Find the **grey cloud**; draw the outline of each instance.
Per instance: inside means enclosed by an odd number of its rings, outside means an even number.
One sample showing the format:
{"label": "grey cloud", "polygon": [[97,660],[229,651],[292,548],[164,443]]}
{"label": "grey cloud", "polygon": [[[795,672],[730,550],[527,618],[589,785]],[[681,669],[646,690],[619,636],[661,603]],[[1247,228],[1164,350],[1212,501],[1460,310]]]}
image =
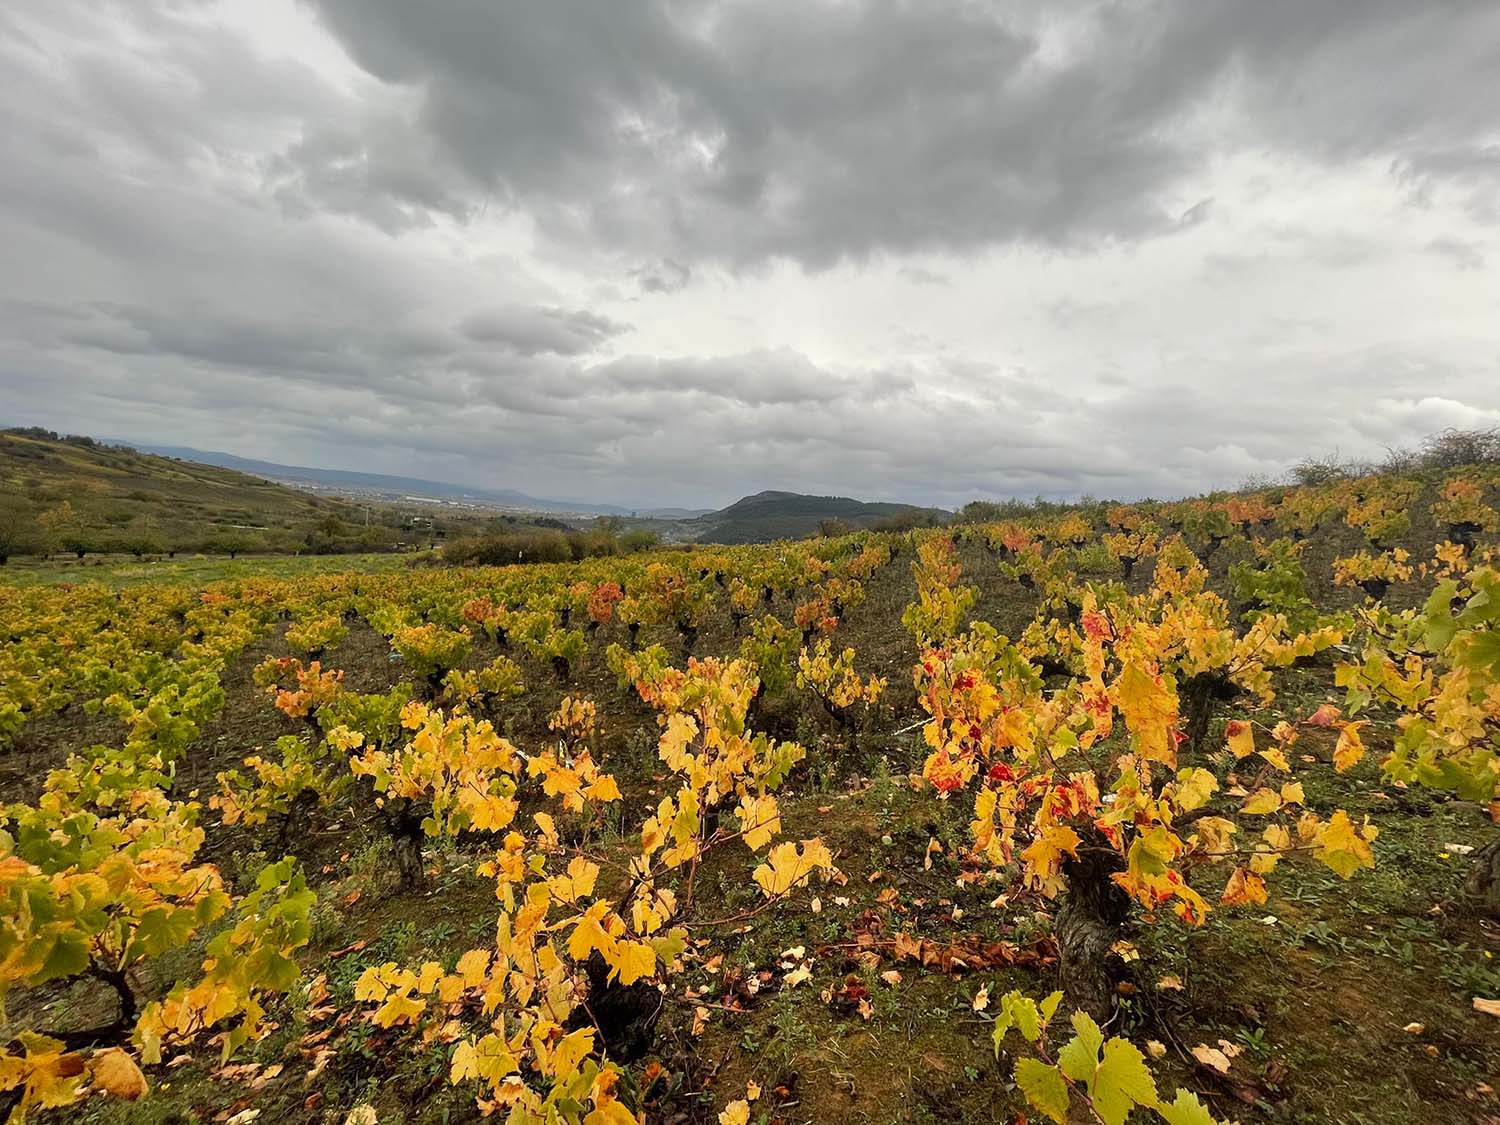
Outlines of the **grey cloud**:
{"label": "grey cloud", "polygon": [[[414,474],[625,502],[719,503],[762,486],[959,504],[978,495],[1177,495],[1280,469],[1311,451],[1373,454],[1439,427],[1500,422],[1493,320],[1475,320],[1495,286],[1482,222],[1500,172],[1483,141],[1494,133],[1495,7],[1281,0],[932,6],[881,0],[609,4],[319,0],[314,6],[354,62],[336,76],[251,44],[198,4],[55,0],[0,11],[0,417],[20,422],[176,441],[290,461]],[[1309,203],[1278,177],[1283,161],[1390,168],[1420,209],[1282,218],[1277,202]],[[1257,212],[1228,186],[1211,206],[1196,178],[1221,157],[1250,161],[1273,202]],[[1420,331],[1384,320],[1396,299],[1443,282],[1444,317]],[[1356,326],[1333,298],[1348,296],[1371,306]]]}
{"label": "grey cloud", "polygon": [[1430,240],[1425,246],[1428,251],[1448,259],[1458,268],[1466,270],[1482,270],[1485,264],[1485,255],[1483,243],[1444,236]]}
{"label": "grey cloud", "polygon": [[472,314],[459,324],[459,331],[471,341],[505,347],[527,356],[549,353],[572,356],[594,351],[614,337],[629,331],[630,326],[588,311],[514,305]]}
{"label": "grey cloud", "polygon": [[650,293],[669,294],[679,292],[691,281],[691,270],[686,266],[667,257],[648,267],[643,267],[632,271],[632,275],[637,281],[642,291]]}
{"label": "grey cloud", "polygon": [[[739,264],[782,255],[815,267],[881,250],[958,249],[1015,240],[1065,245],[1148,236],[1203,219],[1207,201],[1173,212],[1167,197],[1225,143],[1264,144],[1330,161],[1382,154],[1421,177],[1494,176],[1477,141],[1500,125],[1500,105],[1483,93],[1496,81],[1497,8],[1475,0],[1413,5],[1402,0],[1163,0],[1132,4],[923,5],[881,0],[839,3],[567,0],[527,9],[483,0],[447,0],[416,6],[397,0],[312,0],[325,22],[362,67],[414,97],[416,133],[371,131],[360,150],[373,162],[390,145],[416,165],[436,154],[459,175],[470,198],[525,208],[556,234],[629,248],[670,246],[678,260],[709,258]],[[464,213],[462,207],[371,181],[368,204],[377,216],[388,200]],[[285,158],[304,169],[306,191],[319,191],[318,144],[310,142]],[[1221,117],[1203,137],[1193,119],[1215,105]]]}

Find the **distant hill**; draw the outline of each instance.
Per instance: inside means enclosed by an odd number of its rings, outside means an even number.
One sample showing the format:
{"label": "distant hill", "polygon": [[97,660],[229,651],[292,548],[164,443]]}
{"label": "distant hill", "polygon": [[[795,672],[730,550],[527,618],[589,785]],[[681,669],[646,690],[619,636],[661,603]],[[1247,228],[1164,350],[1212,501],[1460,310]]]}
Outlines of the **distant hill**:
{"label": "distant hill", "polygon": [[889,520],[909,519],[916,523],[937,522],[949,516],[948,512],[899,503],[866,502],[843,497],[806,495],[782,491],[764,491],[746,497],[719,511],[708,514],[690,522],[700,527],[695,540],[704,543],[737,544],[801,538],[818,534],[825,521],[838,521],[856,528],[870,527]]}
{"label": "distant hill", "polygon": [[438,504],[361,502],[293,487],[231,468],[169,457],[84,437],[59,435],[40,429],[0,430],[0,556],[47,552],[161,554],[170,551],[225,553],[242,551],[327,552],[386,549],[479,531],[494,518],[490,513]]}
{"label": "distant hill", "polygon": [[[620,506],[538,498],[515,490],[487,488],[392,475],[288,465],[188,447],[161,446],[121,441],[116,442],[144,452],[221,467],[300,487],[314,486],[322,490],[337,490],[347,495],[392,500],[413,497],[460,501],[519,511],[585,515],[628,515],[630,510]],[[657,518],[686,518],[681,516],[645,512],[640,514]]]}

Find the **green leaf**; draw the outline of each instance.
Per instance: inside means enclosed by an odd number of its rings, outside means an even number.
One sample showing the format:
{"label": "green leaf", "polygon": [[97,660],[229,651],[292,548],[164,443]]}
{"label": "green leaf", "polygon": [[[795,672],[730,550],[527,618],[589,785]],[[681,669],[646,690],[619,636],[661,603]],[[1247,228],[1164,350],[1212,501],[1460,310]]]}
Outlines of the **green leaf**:
{"label": "green leaf", "polygon": [[1120,1038],[1112,1038],[1104,1045],[1103,1059],[1095,1073],[1090,1090],[1095,1109],[1106,1125],[1122,1125],[1135,1105],[1154,1106],[1159,1098],[1154,1083],[1140,1051],[1128,1041]]}
{"label": "green leaf", "polygon": [[1069,1090],[1061,1072],[1055,1067],[1049,1066],[1034,1058],[1023,1058],[1016,1064],[1015,1077],[1018,1085],[1031,1105],[1059,1125],[1065,1125],[1069,1102]]}
{"label": "green leaf", "polygon": [[70,977],[83,973],[88,967],[90,961],[87,939],[83,934],[76,931],[64,931],[57,933],[44,961],[40,973],[35,979],[36,983],[54,979]]}
{"label": "green leaf", "polygon": [[1179,1090],[1173,1103],[1162,1103],[1157,1105],[1156,1111],[1168,1125],[1219,1125],[1195,1095],[1185,1090]]}
{"label": "green leaf", "polygon": [[192,936],[197,924],[194,910],[189,908],[180,909],[167,906],[151,908],[142,914],[127,951],[127,958],[142,953],[155,958],[182,945]]}
{"label": "green leaf", "polygon": [[1093,1019],[1085,1012],[1077,1011],[1072,1014],[1071,1022],[1075,1030],[1075,1037],[1058,1052],[1058,1062],[1064,1075],[1077,1082],[1091,1082],[1099,1062],[1099,1056],[1103,1041],[1102,1032]]}
{"label": "green leaf", "polygon": [[1425,606],[1425,621],[1426,643],[1431,651],[1438,652],[1445,648],[1457,630],[1450,604],[1452,599],[1457,594],[1458,586],[1456,582],[1449,580],[1439,584],[1430,596]]}
{"label": "green leaf", "polygon": [[1035,1002],[1014,990],[1002,996],[993,1035],[997,1055],[1000,1043],[1010,1028],[1016,1027],[1028,1042],[1035,1043],[1039,1039],[1042,1023],[1041,1014]]}

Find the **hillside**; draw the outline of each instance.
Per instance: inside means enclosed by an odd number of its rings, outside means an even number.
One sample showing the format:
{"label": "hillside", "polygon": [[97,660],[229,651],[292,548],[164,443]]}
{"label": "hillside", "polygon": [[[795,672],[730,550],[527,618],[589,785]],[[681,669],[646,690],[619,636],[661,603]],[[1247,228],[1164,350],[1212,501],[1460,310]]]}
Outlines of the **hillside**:
{"label": "hillside", "polygon": [[334,551],[389,548],[405,538],[446,531],[445,523],[463,526],[458,516],[416,517],[389,506],[366,506],[293,488],[235,470],[155,455],[82,437],[62,437],[39,430],[5,430],[0,435],[0,555],[47,552],[159,554],[178,551]]}
{"label": "hillside", "polygon": [[696,540],[705,543],[738,544],[802,538],[819,533],[830,520],[851,528],[868,528],[887,521],[898,520],[926,523],[940,521],[950,513],[898,503],[865,502],[844,497],[807,495],[782,491],[764,491],[746,497],[723,509],[687,522],[697,527]]}
{"label": "hillside", "polygon": [[[393,475],[289,465],[189,447],[159,446],[118,440],[117,445],[129,446],[142,452],[221,467],[291,485],[349,496],[392,501],[416,497],[477,503],[494,508],[528,512],[583,515],[625,515],[630,510],[616,505],[539,498],[515,490],[490,488]],[[658,518],[679,518],[669,514]]]}

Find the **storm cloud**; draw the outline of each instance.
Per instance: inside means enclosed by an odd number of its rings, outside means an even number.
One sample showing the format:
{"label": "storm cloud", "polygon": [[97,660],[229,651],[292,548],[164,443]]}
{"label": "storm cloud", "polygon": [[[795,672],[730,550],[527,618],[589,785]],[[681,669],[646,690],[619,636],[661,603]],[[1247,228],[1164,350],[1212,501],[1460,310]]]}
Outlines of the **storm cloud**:
{"label": "storm cloud", "polygon": [[1494,3],[1315,0],[919,4],[890,0],[559,0],[538,6],[505,0],[119,0],[56,0],[0,11],[0,411],[6,422],[220,449],[274,460],[416,475],[632,504],[719,504],[764,486],[955,504],[983,495],[1176,495],[1279,471],[1309,452],[1369,455],[1442,427],[1500,424],[1500,100],[1500,10]]}

